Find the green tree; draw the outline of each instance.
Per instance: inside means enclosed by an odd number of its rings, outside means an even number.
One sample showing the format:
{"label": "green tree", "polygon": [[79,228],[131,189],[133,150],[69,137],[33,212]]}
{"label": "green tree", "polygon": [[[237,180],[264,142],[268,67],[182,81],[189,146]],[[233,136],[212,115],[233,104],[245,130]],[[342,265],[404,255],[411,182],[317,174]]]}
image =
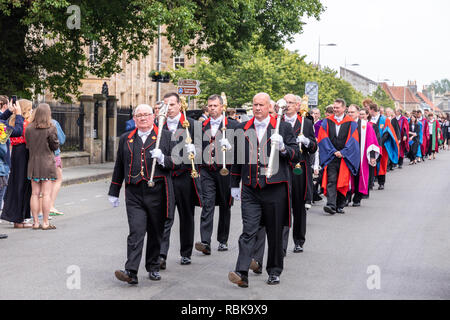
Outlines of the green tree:
{"label": "green tree", "polygon": [[296,52],[291,52],[285,49],[277,50],[268,50],[260,45],[252,45],[241,51],[236,53],[237,58],[233,64],[227,64],[220,62],[212,63],[206,59],[202,59],[189,69],[180,69],[174,72],[175,83],[179,78],[190,78],[200,80],[202,92],[198,99],[205,102],[209,94],[225,92],[227,96],[229,107],[240,107],[244,104],[251,102],[254,95],[259,92],[267,92],[273,100],[277,100],[288,93],[292,93],[303,96],[305,89],[305,83],[309,81],[316,81],[319,85],[319,107],[322,111],[337,98],[344,98],[348,104],[353,103],[360,104],[363,98],[362,94],[354,89],[349,83],[337,77],[337,72],[329,69],[320,70],[315,66],[304,61],[305,56],[301,56]]}
{"label": "green tree", "polygon": [[445,94],[445,93],[450,91],[450,80],[448,79],[443,79],[440,81],[434,81],[431,85],[431,86],[435,91],[436,94]]}
{"label": "green tree", "polygon": [[[253,40],[269,49],[279,49],[296,34],[301,32],[303,26],[302,17],[314,17],[318,19],[324,8],[319,0],[147,0],[29,0],[25,1],[13,0],[0,0],[0,58],[2,62],[0,69],[0,87],[3,93],[30,97],[32,88],[35,93],[41,93],[44,88],[48,88],[59,98],[70,99],[70,94],[78,94],[81,79],[86,78],[88,73],[101,77],[106,77],[121,71],[120,61],[123,53],[127,53],[128,62],[148,53],[157,38],[159,25],[165,25],[163,36],[167,37],[170,45],[177,53],[187,46],[187,55],[196,54],[209,57],[213,62],[219,61],[230,62],[236,59],[235,51],[246,47],[249,41]],[[95,63],[87,64],[85,48],[95,43],[97,44],[97,57]],[[72,4],[81,8],[79,17],[75,11],[66,11]],[[78,29],[76,24],[77,19],[81,19]]]}
{"label": "green tree", "polygon": [[395,104],[394,102],[386,92],[379,86],[378,86],[377,90],[371,95],[367,97],[371,99],[374,101],[374,102],[381,106],[385,107],[389,107],[393,109],[395,108]]}

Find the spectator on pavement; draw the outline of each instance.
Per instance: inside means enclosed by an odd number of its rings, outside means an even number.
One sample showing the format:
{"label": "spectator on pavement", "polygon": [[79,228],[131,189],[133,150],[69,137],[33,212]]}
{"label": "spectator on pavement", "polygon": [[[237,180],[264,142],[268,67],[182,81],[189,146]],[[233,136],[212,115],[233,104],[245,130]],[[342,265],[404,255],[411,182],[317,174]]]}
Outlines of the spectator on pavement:
{"label": "spectator on pavement", "polygon": [[[51,194],[53,187],[53,182],[57,179],[57,175],[55,162],[54,153],[59,147],[59,144],[56,127],[52,124],[50,105],[41,102],[34,112],[33,118],[26,130],[25,135],[29,152],[29,158],[27,174],[27,178],[31,181],[32,189],[32,194],[30,204],[33,217],[33,229],[51,230],[57,228],[49,223],[49,215],[51,204]],[[42,193],[42,209],[43,217],[42,226],[39,225],[39,220],[38,216],[40,204],[39,198]]]}
{"label": "spectator on pavement", "polygon": [[14,228],[30,228],[32,225],[24,221],[30,218],[30,208],[31,184],[26,177],[26,173],[28,162],[28,152],[26,145],[24,134],[27,125],[31,116],[32,106],[32,101],[21,99],[13,106],[10,101],[9,107],[0,117],[1,120],[7,120],[10,127],[15,126],[10,139],[12,147],[10,162],[10,172],[8,182],[8,186],[6,191],[1,219],[14,223]]}
{"label": "spectator on pavement", "polygon": [[209,118],[209,114],[208,105],[204,105],[202,109],[203,113],[199,119],[197,119],[201,122],[202,122]]}
{"label": "spectator on pavement", "polygon": [[0,114],[3,114],[8,108],[8,103],[9,101],[7,96],[1,95],[0,96]]}
{"label": "spectator on pavement", "polygon": [[[62,182],[63,178],[62,173],[62,168],[61,151],[59,148],[54,152],[55,158],[55,162],[57,175],[57,179],[53,184],[51,195],[51,203],[50,216],[54,216],[63,215],[64,213],[60,211],[55,208],[55,203],[57,195],[61,187]],[[59,139],[60,146],[64,144],[66,139],[65,134],[60,125],[55,119],[52,119],[52,124],[56,127],[57,131],[58,141]]]}

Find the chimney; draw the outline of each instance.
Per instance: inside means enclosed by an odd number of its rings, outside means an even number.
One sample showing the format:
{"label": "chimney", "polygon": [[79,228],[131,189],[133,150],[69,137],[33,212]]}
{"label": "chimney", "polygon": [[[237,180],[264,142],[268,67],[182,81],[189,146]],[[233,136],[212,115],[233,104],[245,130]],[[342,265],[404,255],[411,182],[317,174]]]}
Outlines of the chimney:
{"label": "chimney", "polygon": [[417,88],[416,81],[408,81],[408,86],[407,86],[410,91],[415,95],[417,92]]}

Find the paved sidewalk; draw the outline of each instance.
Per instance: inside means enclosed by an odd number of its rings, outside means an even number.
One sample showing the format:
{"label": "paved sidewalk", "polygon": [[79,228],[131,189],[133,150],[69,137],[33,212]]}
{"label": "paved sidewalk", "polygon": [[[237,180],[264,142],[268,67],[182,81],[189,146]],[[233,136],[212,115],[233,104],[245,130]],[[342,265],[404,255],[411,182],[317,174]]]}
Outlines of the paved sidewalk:
{"label": "paved sidewalk", "polygon": [[105,179],[110,179],[112,176],[114,166],[114,162],[106,162],[108,163],[96,164],[82,166],[63,168],[63,181],[62,185],[65,186],[75,184],[90,182]]}

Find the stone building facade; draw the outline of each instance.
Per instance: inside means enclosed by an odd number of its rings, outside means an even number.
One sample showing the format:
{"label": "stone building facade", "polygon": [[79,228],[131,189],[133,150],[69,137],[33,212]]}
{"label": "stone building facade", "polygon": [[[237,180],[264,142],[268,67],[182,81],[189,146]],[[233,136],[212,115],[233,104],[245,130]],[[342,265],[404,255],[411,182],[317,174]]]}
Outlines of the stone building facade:
{"label": "stone building facade", "polygon": [[376,91],[378,87],[378,83],[359,74],[358,73],[340,66],[340,77],[344,80],[350,83],[352,87],[361,92],[364,96],[372,95],[372,93]]}
{"label": "stone building facade", "polygon": [[[101,94],[103,85],[105,81],[108,87],[109,95],[117,97],[117,105],[123,107],[136,106],[143,103],[154,105],[157,100],[157,83],[153,81],[148,75],[153,70],[157,70],[158,50],[156,41],[147,56],[131,62],[127,64],[125,52],[122,56],[122,72],[115,74],[108,78],[101,78],[91,75],[81,81],[82,85],[80,89],[82,95],[92,96],[95,94]],[[177,57],[165,37],[161,37],[161,71],[167,71],[175,69],[178,65],[183,66],[188,66],[196,63],[196,57],[187,58],[182,51]],[[163,97],[165,93],[176,90],[176,87],[171,83],[160,83],[160,97]],[[86,48],[86,55],[91,59],[95,59],[95,48]],[[45,102],[55,102],[50,92],[45,95]],[[41,97],[40,101],[44,100]]]}

